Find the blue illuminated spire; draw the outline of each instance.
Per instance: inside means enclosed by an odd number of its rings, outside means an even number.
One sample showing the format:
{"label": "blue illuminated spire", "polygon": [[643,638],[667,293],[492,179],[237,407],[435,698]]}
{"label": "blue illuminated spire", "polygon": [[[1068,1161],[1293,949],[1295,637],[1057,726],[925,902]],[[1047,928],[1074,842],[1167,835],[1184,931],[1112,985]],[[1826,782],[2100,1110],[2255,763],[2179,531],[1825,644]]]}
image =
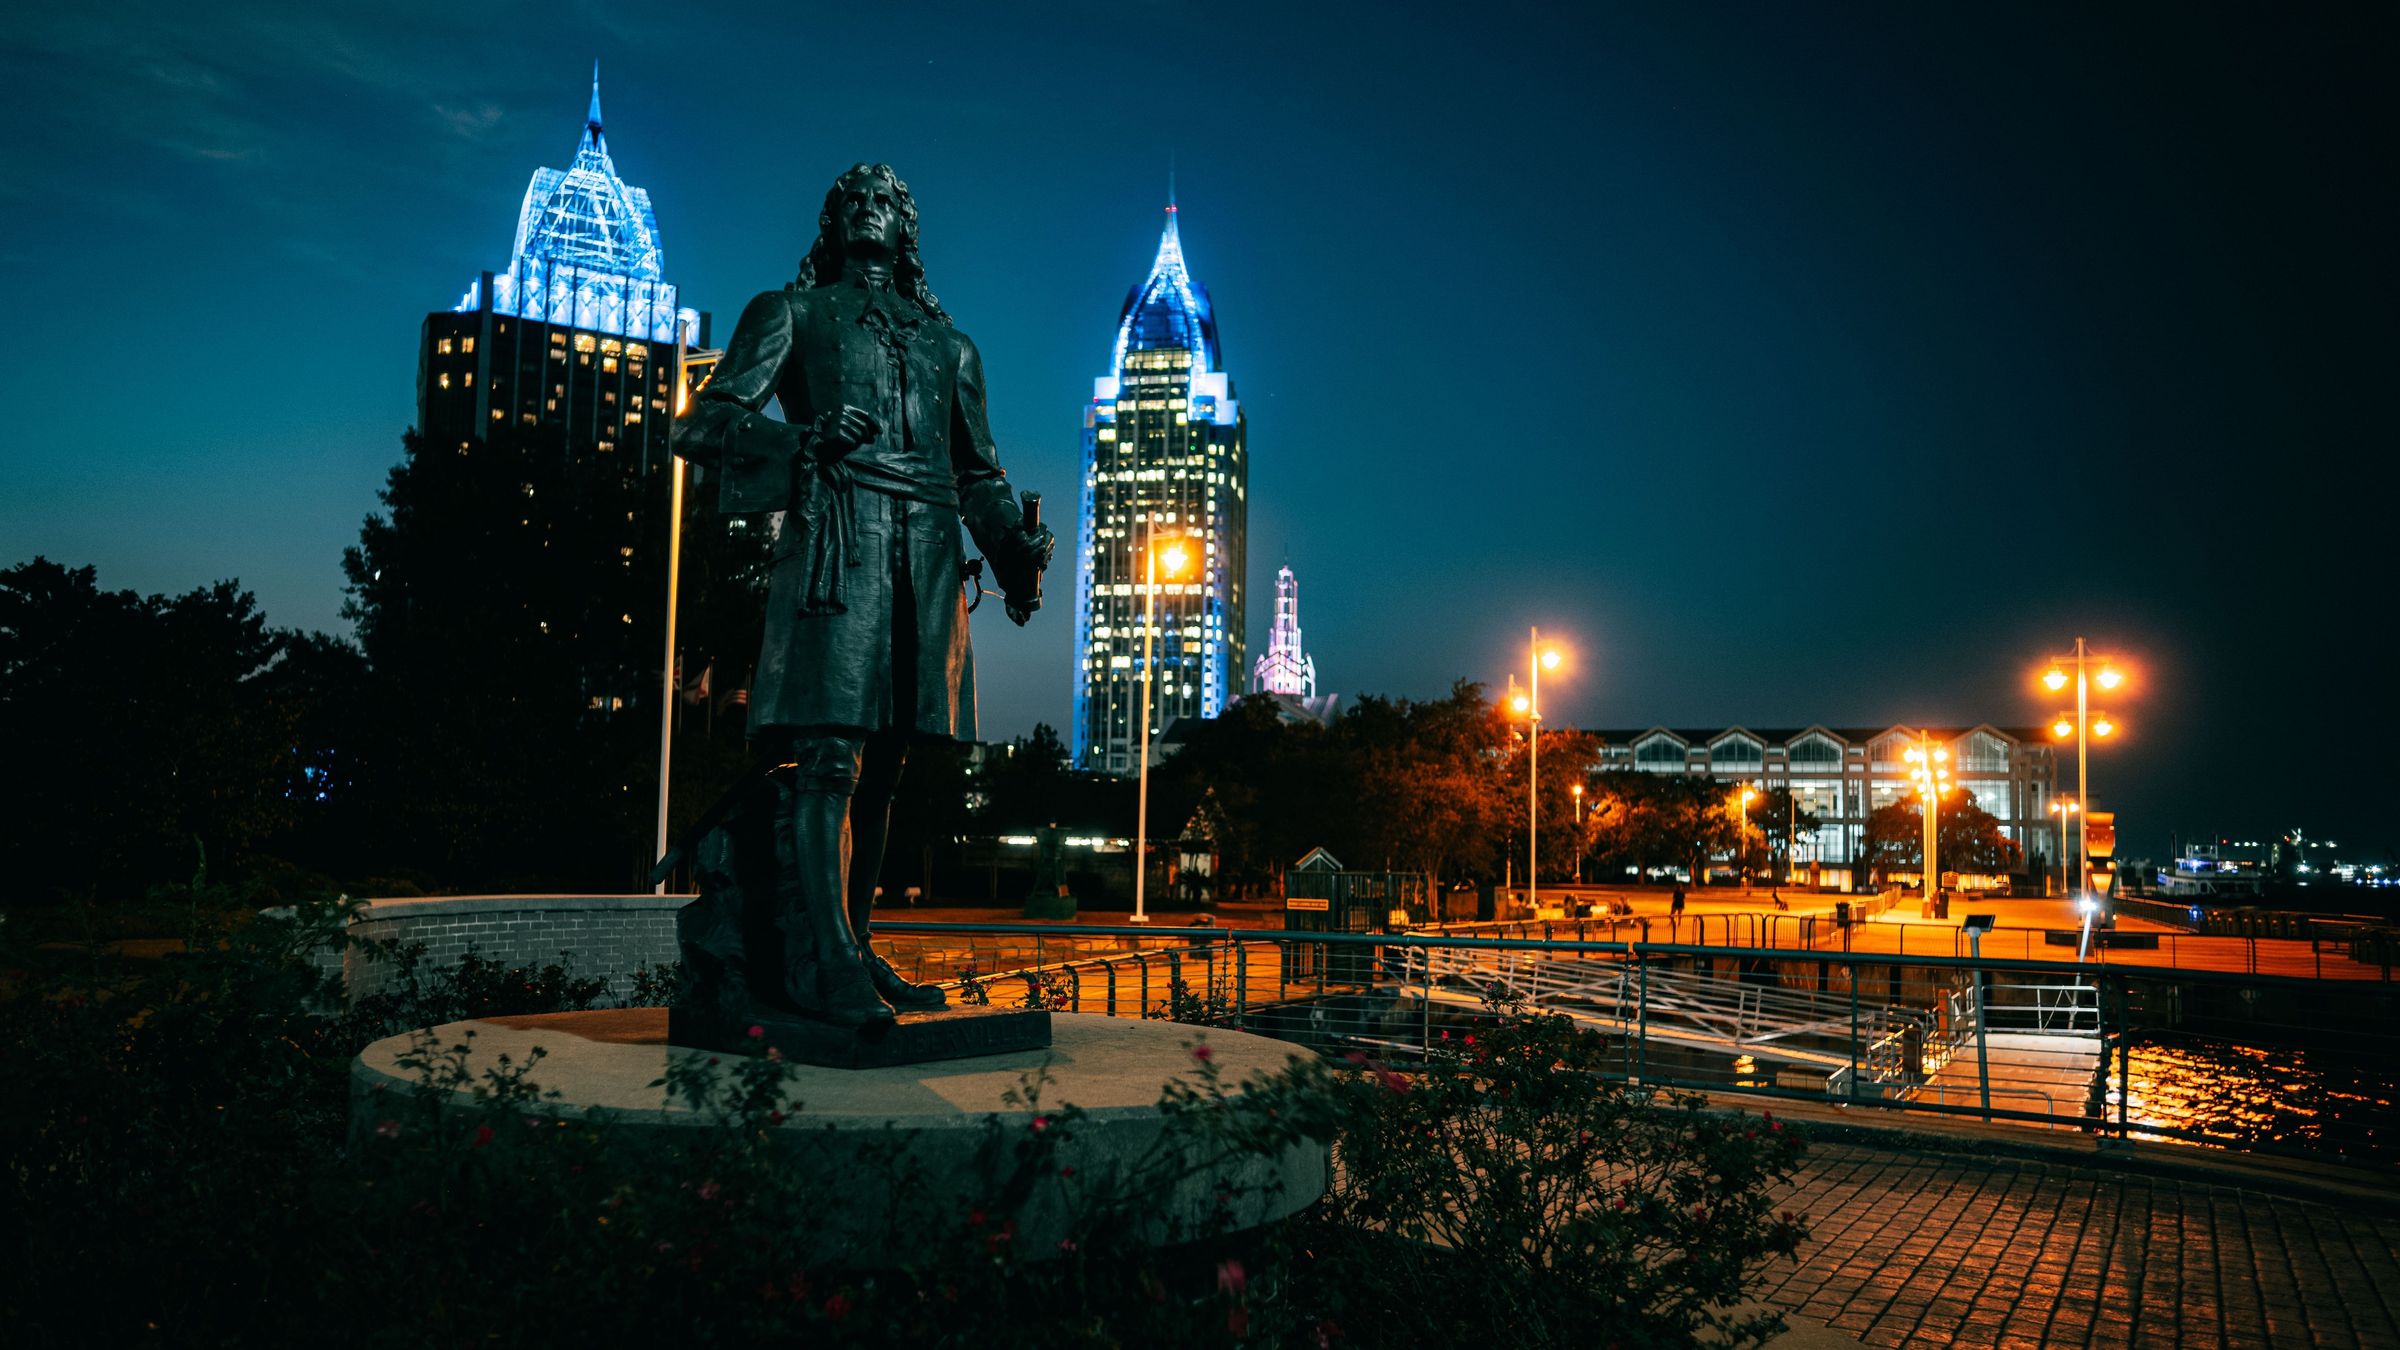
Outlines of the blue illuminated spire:
{"label": "blue illuminated spire", "polygon": [[596,61],[586,127],[569,170],[541,169],[533,175],[521,212],[514,256],[566,264],[629,277],[656,280],[663,276],[663,259],[654,212],[645,191],[626,184],[615,171],[603,133]]}
{"label": "blue illuminated spire", "polygon": [[1127,352],[1164,347],[1182,347],[1193,352],[1193,371],[1204,372],[1221,368],[1208,290],[1191,279],[1180,245],[1171,170],[1166,219],[1156,257],[1147,277],[1128,292],[1112,357],[1112,374],[1122,374]]}

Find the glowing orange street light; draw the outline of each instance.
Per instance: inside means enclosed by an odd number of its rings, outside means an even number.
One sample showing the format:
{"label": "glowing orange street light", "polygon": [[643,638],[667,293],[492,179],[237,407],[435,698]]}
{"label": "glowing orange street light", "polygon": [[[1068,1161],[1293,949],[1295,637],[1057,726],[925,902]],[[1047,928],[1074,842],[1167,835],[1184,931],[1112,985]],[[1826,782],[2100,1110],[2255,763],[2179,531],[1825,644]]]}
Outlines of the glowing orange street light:
{"label": "glowing orange street light", "polygon": [[[2119,727],[2107,714],[2089,708],[2089,685],[2095,681],[2104,689],[2114,690],[2125,682],[2125,676],[2110,659],[2089,653],[2084,639],[2078,637],[2073,654],[2056,657],[2040,679],[2052,691],[2062,691],[2069,677],[2066,669],[2071,663],[2077,701],[2073,713],[2059,712],[2050,729],[2062,741],[2073,734],[2078,746],[2078,784],[2072,809],[2060,813],[2062,870],[2067,840],[2066,815],[2072,812],[2088,812],[2088,745],[2091,737],[2109,738]],[[2089,890],[2089,856],[2079,847],[2080,868],[2076,891]],[[2087,672],[2087,667],[2097,664],[2097,672]]]}
{"label": "glowing orange street light", "polygon": [[1751,894],[1750,875],[1747,865],[1747,839],[1748,835],[1747,812],[1749,804],[1757,795],[1753,789],[1745,788],[1739,793],[1739,813],[1737,817],[1737,837],[1739,848],[1736,864],[1741,870],[1745,895]]}
{"label": "glowing orange street light", "polygon": [[1153,687],[1157,677],[1152,645],[1156,634],[1156,602],[1161,566],[1170,579],[1180,574],[1190,558],[1180,541],[1173,541],[1161,548],[1154,544],[1147,552],[1141,677],[1142,694],[1137,796],[1137,835],[1135,859],[1135,910],[1131,922],[1148,923],[1145,904],[1148,751],[1149,747]]}
{"label": "glowing orange street light", "polygon": [[1544,650],[1539,640],[1538,627],[1529,630],[1529,682],[1527,692],[1510,700],[1512,708],[1527,718],[1529,819],[1527,900],[1529,908],[1538,908],[1538,737],[1540,716],[1538,704],[1540,672],[1545,669],[1557,670],[1561,663],[1561,654],[1554,648]]}

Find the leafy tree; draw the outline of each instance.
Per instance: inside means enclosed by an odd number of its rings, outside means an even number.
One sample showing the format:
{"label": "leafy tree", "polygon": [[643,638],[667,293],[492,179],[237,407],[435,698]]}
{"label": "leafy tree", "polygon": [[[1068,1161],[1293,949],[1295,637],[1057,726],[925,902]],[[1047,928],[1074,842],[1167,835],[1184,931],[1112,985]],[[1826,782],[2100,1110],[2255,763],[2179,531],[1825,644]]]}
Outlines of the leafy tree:
{"label": "leafy tree", "polygon": [[353,660],[340,643],[269,629],[252,595],[228,580],[174,597],[101,590],[92,567],[73,570],[40,557],[0,572],[0,743],[10,747],[9,799],[0,808],[0,851],[11,859],[15,894],[36,902],[79,893],[111,900],[138,896],[147,883],[191,873],[196,841],[237,872],[274,838],[293,826],[312,791],[307,745],[316,735],[307,675]]}
{"label": "leafy tree", "polygon": [[1790,878],[1792,844],[1799,836],[1815,832],[1821,822],[1813,813],[1801,808],[1790,787],[1777,785],[1759,789],[1748,804],[1747,817],[1753,847],[1763,847],[1768,875]]}
{"label": "leafy tree", "polygon": [[1624,771],[1600,774],[1589,781],[1594,802],[1586,808],[1595,818],[1592,848],[1601,859],[1635,867],[1645,879],[1654,865],[1687,866],[1695,877],[1703,874],[1707,857],[1731,851],[1737,843],[1733,812],[1728,809],[1730,788],[1708,776]]}
{"label": "leafy tree", "polygon": [[[428,446],[412,432],[381,496],[387,514],[369,518],[344,561],[353,619],[372,671],[374,713],[356,728],[352,865],[415,870],[448,887],[612,889],[639,883],[653,849],[666,523],[664,475],[636,473],[598,457],[572,458],[555,428],[496,432],[491,441],[453,451]],[[747,522],[719,523],[698,491],[690,494],[678,636],[687,686],[712,665],[744,682],[758,639],[767,540]],[[710,707],[697,744],[686,716],[682,760],[697,790],[684,791],[676,814],[687,821],[739,772],[739,717],[729,718],[723,745]]]}
{"label": "leafy tree", "polygon": [[[1980,808],[1964,791],[1952,791],[1939,799],[1937,818],[1937,862],[1943,870],[1998,872],[2014,871],[2022,864],[2019,847],[2005,836],[1997,819]],[[1913,802],[1897,802],[1872,812],[1866,827],[1862,861],[1871,868],[1886,872],[1903,867],[1922,867],[1923,827],[1921,807]]]}

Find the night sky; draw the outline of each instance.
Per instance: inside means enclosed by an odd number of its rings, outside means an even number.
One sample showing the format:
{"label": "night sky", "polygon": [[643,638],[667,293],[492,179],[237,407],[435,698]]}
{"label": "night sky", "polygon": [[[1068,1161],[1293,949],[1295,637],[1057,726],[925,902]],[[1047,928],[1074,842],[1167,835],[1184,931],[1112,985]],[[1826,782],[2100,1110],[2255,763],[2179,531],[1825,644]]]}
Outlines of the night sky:
{"label": "night sky", "polygon": [[[1438,696],[1459,675],[1500,683],[1536,623],[1575,653],[1544,693],[1551,718],[1589,726],[2034,723],[2056,708],[2030,676],[2080,634],[2139,669],[2093,787],[2139,853],[2198,830],[2251,838],[2299,827],[2368,856],[2400,843],[2394,783],[2394,44],[2389,7],[2247,8],[1652,6],[1619,10],[1331,5],[733,6],[491,3],[389,6],[27,5],[0,32],[0,261],[10,318],[0,333],[0,566],[40,553],[148,592],[238,576],[280,625],[341,631],[339,563],[412,421],[419,323],[506,259],[528,175],[570,161],[597,57],[614,162],[656,202],[670,279],[725,332],[750,295],[791,278],[831,177],[855,160],[892,162],[919,198],[931,286],[984,352],[1004,462],[1063,519],[1074,497],[1080,418],[1125,292],[1154,254],[1172,156],[1187,257],[1214,295],[1225,358],[1251,422],[1250,639],[1263,644],[1277,563],[1298,571],[1307,641],[1328,690]],[[1067,721],[1070,623],[1056,607],[1019,632],[985,608],[976,629],[987,735]]]}

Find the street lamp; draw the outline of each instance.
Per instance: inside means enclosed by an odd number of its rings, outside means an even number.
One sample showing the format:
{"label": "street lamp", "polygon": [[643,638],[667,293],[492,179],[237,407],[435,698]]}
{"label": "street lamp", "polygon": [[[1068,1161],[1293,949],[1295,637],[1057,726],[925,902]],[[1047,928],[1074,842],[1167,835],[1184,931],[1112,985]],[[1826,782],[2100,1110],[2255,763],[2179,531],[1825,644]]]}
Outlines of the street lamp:
{"label": "street lamp", "polygon": [[1528,766],[1529,822],[1527,907],[1538,909],[1538,737],[1540,716],[1538,702],[1540,672],[1545,669],[1556,670],[1562,659],[1558,651],[1542,649],[1536,627],[1529,629],[1529,685],[1527,694],[1512,700],[1512,705],[1527,718],[1529,755]]}
{"label": "street lamp", "polygon": [[1156,672],[1154,649],[1156,604],[1159,571],[1162,565],[1170,579],[1180,574],[1190,558],[1180,542],[1171,542],[1162,550],[1153,543],[1146,551],[1146,565],[1142,670],[1142,697],[1138,765],[1135,909],[1131,922],[1146,923],[1147,823],[1147,791],[1152,693]]}
{"label": "street lamp", "polygon": [[1575,784],[1571,788],[1575,808],[1576,844],[1574,875],[1574,884],[1581,885],[1580,867],[1584,844],[1581,825],[1584,803],[1585,785]]}
{"label": "street lamp", "polygon": [[1920,732],[1919,745],[1905,752],[1904,761],[1916,766],[1909,773],[1919,795],[1923,818],[1922,868],[1924,896],[1929,905],[1935,902],[1938,892],[1938,805],[1940,796],[1949,789],[1948,750],[1934,745],[1930,732]]}
{"label": "street lamp", "polygon": [[1737,866],[1742,873],[1744,895],[1751,895],[1750,873],[1747,864],[1747,815],[1749,803],[1757,796],[1754,790],[1745,787],[1740,793],[1737,820]]}
{"label": "street lamp", "polygon": [[[2072,662],[2077,705],[2073,713],[2059,712],[2050,729],[2058,740],[2075,736],[2078,761],[2077,791],[2072,809],[2088,818],[2088,751],[2090,737],[2109,738],[2119,727],[2105,712],[2096,712],[2089,707],[2089,684],[2095,681],[2105,690],[2115,690],[2125,678],[2110,659],[2088,652],[2085,639],[2078,637],[2072,655],[2056,657],[2040,679],[2051,692],[2063,691],[2070,678],[2065,667]],[[2089,852],[2078,842],[2075,890],[2080,893],[2089,891]],[[2064,867],[2066,813],[2061,813],[2062,872]],[[2095,674],[2087,669],[2095,662],[2100,667]]]}
{"label": "street lamp", "polygon": [[2060,863],[2060,888],[2062,895],[2069,891],[2071,884],[2068,868],[2065,843],[2068,836],[2069,817],[2080,812],[2080,804],[2063,800],[2051,801],[2048,810],[2059,818],[2061,850]]}
{"label": "street lamp", "polygon": [[[666,466],[670,475],[667,552],[667,572],[658,789],[654,859],[663,858],[667,851],[674,710],[677,704],[677,602],[680,586],[680,559],[685,477],[683,459],[670,452]],[[678,417],[686,411],[691,393],[706,385],[722,355],[722,349],[699,351],[685,346],[685,330],[679,321],[675,340],[675,412]],[[654,884],[654,894],[665,894],[664,879]]]}

